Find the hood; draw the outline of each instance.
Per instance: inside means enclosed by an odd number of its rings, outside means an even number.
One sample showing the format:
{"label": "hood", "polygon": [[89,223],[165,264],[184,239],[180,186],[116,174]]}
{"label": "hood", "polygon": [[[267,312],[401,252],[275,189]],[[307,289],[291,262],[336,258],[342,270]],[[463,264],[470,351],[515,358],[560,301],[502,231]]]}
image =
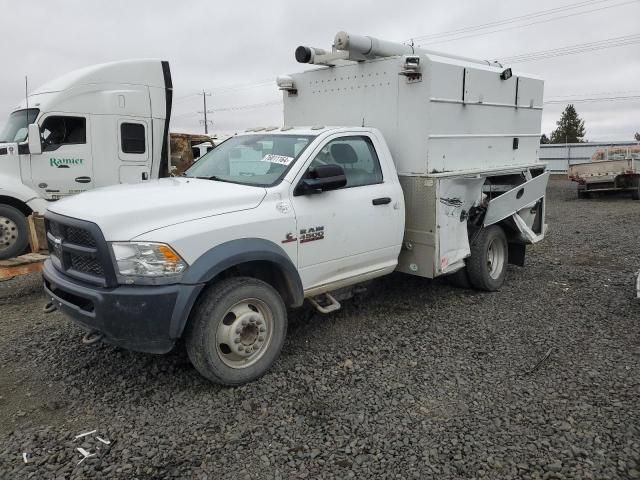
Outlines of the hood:
{"label": "hood", "polygon": [[100,226],[107,241],[125,241],[147,232],[160,228],[197,219],[256,208],[267,194],[264,188],[192,178],[167,178],[134,185],[118,185],[93,190],[55,202],[49,208],[52,212],[93,222]]}

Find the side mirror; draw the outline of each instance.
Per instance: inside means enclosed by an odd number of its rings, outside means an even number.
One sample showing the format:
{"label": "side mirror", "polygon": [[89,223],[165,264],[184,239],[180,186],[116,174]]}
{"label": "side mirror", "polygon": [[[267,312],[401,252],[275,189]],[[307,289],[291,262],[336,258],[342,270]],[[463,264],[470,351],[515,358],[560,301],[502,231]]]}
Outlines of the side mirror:
{"label": "side mirror", "polygon": [[32,154],[42,154],[42,148],[40,132],[38,125],[34,123],[35,124],[29,124],[28,129],[28,140],[29,152]]}
{"label": "side mirror", "polygon": [[347,182],[344,170],[340,165],[321,165],[309,171],[307,177],[302,179],[293,195],[300,195],[320,193],[324,191],[334,190],[346,186]]}

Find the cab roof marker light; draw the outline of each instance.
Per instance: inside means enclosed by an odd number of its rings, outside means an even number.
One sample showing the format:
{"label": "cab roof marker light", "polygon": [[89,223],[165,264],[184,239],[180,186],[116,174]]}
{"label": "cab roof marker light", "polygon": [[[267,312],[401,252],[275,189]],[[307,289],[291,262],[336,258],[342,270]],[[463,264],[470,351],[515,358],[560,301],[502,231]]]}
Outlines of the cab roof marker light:
{"label": "cab roof marker light", "polygon": [[276,82],[279,89],[281,90],[288,91],[295,90],[295,86],[294,81],[292,77],[288,75],[281,75],[276,78]]}

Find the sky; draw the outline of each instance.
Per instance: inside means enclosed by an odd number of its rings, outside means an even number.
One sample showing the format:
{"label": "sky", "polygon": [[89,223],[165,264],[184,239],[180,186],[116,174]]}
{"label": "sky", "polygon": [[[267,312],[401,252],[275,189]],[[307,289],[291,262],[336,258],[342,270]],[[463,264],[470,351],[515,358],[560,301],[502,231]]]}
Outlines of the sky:
{"label": "sky", "polygon": [[[0,34],[0,56],[3,66],[0,78],[0,127],[24,95],[24,77],[28,75],[30,90],[72,70],[96,63],[133,58],[157,58],[170,61],[174,87],[174,108],[171,131],[202,133],[203,98],[198,92],[209,91],[207,110],[212,110],[210,133],[234,133],[256,126],[282,125],[281,94],[274,83],[277,75],[305,70],[309,67],[295,62],[294,52],[298,44],[330,49],[335,33],[341,30],[399,42],[415,38],[415,43],[431,49],[481,59],[497,59],[630,35],[638,39],[628,45],[577,54],[515,63],[512,70],[530,73],[545,79],[545,100],[626,97],[622,100],[578,102],[574,104],[586,127],[586,138],[593,141],[632,140],[640,125],[640,0],[521,0],[513,3],[502,0],[475,0],[366,2],[361,0],[312,2],[301,0],[239,1],[173,0],[51,0],[45,1],[0,0],[3,24]],[[542,131],[549,135],[566,104],[545,104]],[[499,23],[525,14],[529,16],[515,22]],[[445,33],[461,29],[468,30],[454,35]],[[467,29],[491,23],[483,29]],[[558,9],[541,16],[539,12]]]}

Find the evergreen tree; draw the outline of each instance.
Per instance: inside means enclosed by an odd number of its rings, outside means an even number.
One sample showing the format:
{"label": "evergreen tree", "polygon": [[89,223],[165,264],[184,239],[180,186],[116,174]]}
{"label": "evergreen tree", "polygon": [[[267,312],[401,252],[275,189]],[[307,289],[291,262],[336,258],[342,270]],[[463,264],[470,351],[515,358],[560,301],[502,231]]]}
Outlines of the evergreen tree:
{"label": "evergreen tree", "polygon": [[635,140],[638,142],[640,142],[640,132],[636,132],[634,136]]}
{"label": "evergreen tree", "polygon": [[540,144],[549,144],[550,142],[548,137],[543,133],[540,139]]}
{"label": "evergreen tree", "polygon": [[561,116],[560,120],[556,122],[557,128],[551,134],[550,143],[556,144],[563,143],[580,143],[584,142],[585,131],[584,124],[584,120],[580,119],[573,105],[568,104]]}

